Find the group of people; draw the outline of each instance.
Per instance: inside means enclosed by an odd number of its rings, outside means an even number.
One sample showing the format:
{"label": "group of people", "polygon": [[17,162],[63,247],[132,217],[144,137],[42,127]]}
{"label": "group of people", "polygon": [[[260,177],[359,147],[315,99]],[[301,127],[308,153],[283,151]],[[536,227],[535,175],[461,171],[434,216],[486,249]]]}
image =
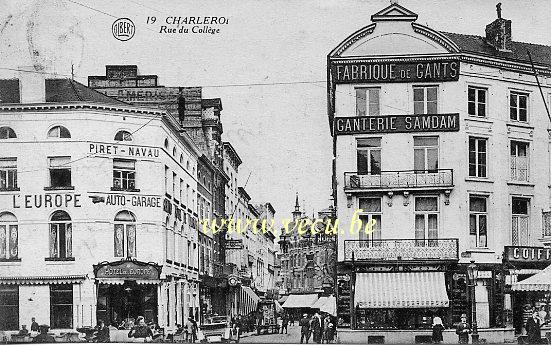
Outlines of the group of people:
{"label": "group of people", "polygon": [[311,318],[308,314],[304,314],[301,320],[300,319],[299,325],[301,328],[301,336],[300,343],[308,343],[311,336],[315,343],[332,342],[335,336],[335,324],[332,317],[329,314],[322,318],[319,313],[315,313]]}

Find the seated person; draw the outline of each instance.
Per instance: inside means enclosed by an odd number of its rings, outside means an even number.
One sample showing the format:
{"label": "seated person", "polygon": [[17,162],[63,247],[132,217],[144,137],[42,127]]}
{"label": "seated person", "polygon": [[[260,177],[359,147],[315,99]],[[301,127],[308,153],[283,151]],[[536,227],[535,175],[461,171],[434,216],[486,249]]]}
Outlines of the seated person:
{"label": "seated person", "polygon": [[29,335],[29,331],[27,330],[26,325],[22,325],[22,329],[18,331],[20,332],[17,334],[20,335],[24,336]]}

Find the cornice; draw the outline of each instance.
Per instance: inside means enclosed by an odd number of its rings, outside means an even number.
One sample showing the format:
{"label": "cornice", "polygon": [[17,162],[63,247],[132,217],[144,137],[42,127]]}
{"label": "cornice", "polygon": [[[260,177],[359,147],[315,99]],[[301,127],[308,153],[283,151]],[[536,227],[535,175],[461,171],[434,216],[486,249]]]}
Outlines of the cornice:
{"label": "cornice", "polygon": [[372,34],[376,26],[376,23],[373,23],[357,31],[348,37],[337,46],[328,56],[339,56],[348,48],[353,44],[362,38],[368,35]]}
{"label": "cornice", "polygon": [[0,105],[0,111],[27,111],[60,110],[71,110],[86,109],[110,111],[116,111],[134,113],[156,115],[163,115],[167,113],[164,111],[144,108],[117,106],[100,103],[85,103],[77,102],[75,103],[47,103],[25,104],[16,103],[12,104],[6,104]]}
{"label": "cornice", "polygon": [[425,36],[435,41],[451,52],[457,53],[460,52],[459,46],[454,42],[437,31],[434,30],[422,25],[415,23],[411,23],[412,27],[415,32]]}

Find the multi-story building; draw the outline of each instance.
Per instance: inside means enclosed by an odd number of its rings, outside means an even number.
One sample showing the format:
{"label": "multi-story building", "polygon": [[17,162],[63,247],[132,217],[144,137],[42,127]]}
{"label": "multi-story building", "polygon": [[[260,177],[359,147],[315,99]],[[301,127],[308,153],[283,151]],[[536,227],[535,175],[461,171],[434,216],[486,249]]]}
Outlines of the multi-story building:
{"label": "multi-story building", "polygon": [[[441,32],[418,23],[416,14],[396,3],[371,16],[371,23],[351,35],[328,54],[328,112],[334,150],[334,199],[342,230],[338,238],[338,279],[337,283],[339,324],[356,329],[371,329],[369,335],[386,337],[386,342],[412,342],[427,332],[384,332],[379,329],[423,329],[438,314],[449,328],[465,313],[478,324],[479,337],[498,342],[513,338],[513,326],[518,331],[522,330],[524,308],[542,298],[516,290],[514,282],[525,278],[550,262],[548,256],[529,253],[543,253],[542,244],[548,242],[550,232],[542,232],[542,210],[549,210],[549,121],[534,73],[538,72],[545,102],[549,102],[550,86],[551,47],[512,41],[511,21],[502,18],[498,6],[498,18],[486,27],[485,37]],[[445,331],[445,341],[456,335]],[[368,231],[358,231],[362,227],[369,223]]]}
{"label": "multi-story building", "polygon": [[0,330],[17,330],[34,316],[39,323],[46,323],[56,332],[95,324],[99,318],[113,325],[142,314],[146,319],[170,330],[178,323],[183,324],[187,317],[199,315],[198,218],[195,200],[197,188],[196,170],[201,152],[186,133],[181,133],[177,122],[164,111],[133,106],[106,96],[70,79],[44,79],[41,73],[23,73],[20,78],[1,82],[0,125],[0,298]]}
{"label": "multi-story building", "polygon": [[[267,296],[274,297],[275,277],[274,278],[275,255],[275,228],[275,210],[269,201],[261,203],[252,203],[251,206],[255,209],[258,214],[258,234],[254,238],[254,249],[252,250],[255,254],[256,269],[256,274],[253,274],[253,281],[252,285],[260,296]],[[265,225],[265,232],[262,228],[263,222]],[[268,230],[271,226],[272,231]]]}

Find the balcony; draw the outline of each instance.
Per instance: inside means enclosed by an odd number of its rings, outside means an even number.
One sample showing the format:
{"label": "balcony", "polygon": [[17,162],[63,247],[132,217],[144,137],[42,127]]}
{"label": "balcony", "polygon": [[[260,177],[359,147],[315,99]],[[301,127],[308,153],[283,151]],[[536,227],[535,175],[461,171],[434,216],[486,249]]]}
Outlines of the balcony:
{"label": "balcony", "polygon": [[387,239],[383,240],[344,240],[344,261],[424,261],[431,260],[438,261],[459,260],[458,245],[458,239]]}
{"label": "balcony", "polygon": [[350,193],[354,192],[377,191],[414,190],[434,190],[441,189],[448,190],[453,188],[453,169],[438,169],[427,171],[412,170],[396,171],[383,171],[379,174],[362,174],[355,172],[344,172],[344,179],[345,184],[344,191]]}

